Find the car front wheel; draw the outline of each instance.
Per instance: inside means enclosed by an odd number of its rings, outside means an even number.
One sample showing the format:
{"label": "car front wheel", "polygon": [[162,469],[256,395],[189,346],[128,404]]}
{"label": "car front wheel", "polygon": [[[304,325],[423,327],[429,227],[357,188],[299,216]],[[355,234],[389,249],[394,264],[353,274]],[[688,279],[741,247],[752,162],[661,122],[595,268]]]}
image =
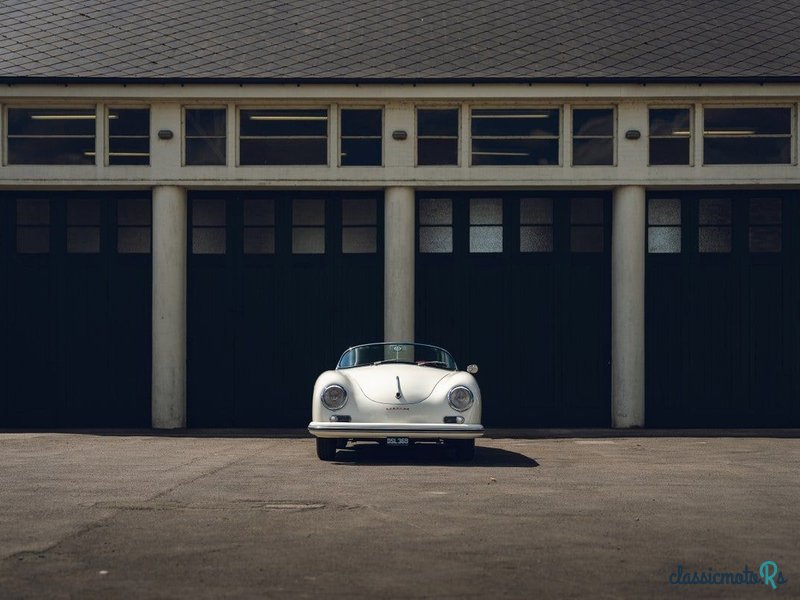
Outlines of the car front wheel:
{"label": "car front wheel", "polygon": [[336,439],[316,438],[316,446],[318,458],[324,461],[331,461],[335,459],[338,444],[338,440]]}

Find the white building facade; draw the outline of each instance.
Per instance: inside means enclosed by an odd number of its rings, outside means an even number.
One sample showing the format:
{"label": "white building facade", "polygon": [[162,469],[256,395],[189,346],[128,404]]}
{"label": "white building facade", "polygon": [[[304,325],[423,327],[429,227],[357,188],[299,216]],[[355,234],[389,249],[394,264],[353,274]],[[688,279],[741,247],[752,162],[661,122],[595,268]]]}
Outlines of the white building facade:
{"label": "white building facade", "polygon": [[799,426],[800,420],[800,170],[798,163],[800,81],[602,82],[251,82],[26,81],[17,77],[0,90],[0,272],[4,285],[0,427],[302,427],[307,421],[312,382],[349,345],[379,340],[416,340],[448,347],[460,364],[478,363],[488,426],[543,427]]}

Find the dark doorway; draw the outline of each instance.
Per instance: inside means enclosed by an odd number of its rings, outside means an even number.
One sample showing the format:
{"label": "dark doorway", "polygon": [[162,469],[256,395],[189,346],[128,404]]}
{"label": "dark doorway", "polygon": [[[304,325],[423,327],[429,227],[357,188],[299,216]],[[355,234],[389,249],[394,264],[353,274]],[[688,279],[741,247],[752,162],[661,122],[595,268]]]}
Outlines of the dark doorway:
{"label": "dark doorway", "polygon": [[651,194],[648,199],[648,240],[646,298],[646,424],[653,427],[700,426],[792,427],[800,425],[800,224],[800,212],[793,193],[754,191],[750,192],[680,192]]}
{"label": "dark doorway", "polygon": [[322,371],[334,368],[341,353],[350,345],[381,340],[383,327],[383,196],[363,193],[300,192],[296,193],[192,193],[189,201],[188,367],[188,425],[194,427],[301,427],[309,423],[313,383]]}
{"label": "dark doorway", "polygon": [[610,418],[610,204],[606,194],[507,193],[435,193],[419,195],[417,217],[416,340],[440,345],[451,351],[462,369],[471,361],[479,365],[478,379],[484,400],[484,425],[492,426],[536,427],[545,426],[609,426]]}
{"label": "dark doorway", "polygon": [[3,364],[0,409],[0,427],[148,427],[150,423],[151,319],[151,203],[149,191],[138,193],[75,192],[5,193],[0,204],[0,267],[5,284],[0,297]]}

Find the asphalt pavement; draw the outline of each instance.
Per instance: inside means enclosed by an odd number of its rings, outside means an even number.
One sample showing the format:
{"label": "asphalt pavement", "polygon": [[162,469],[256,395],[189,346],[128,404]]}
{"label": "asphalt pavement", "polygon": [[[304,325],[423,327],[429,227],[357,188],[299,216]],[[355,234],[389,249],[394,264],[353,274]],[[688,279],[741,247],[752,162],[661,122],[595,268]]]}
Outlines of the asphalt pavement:
{"label": "asphalt pavement", "polygon": [[[800,597],[800,432],[629,432],[564,430],[547,433],[503,431],[478,441],[475,462],[460,465],[438,446],[390,449],[367,445],[340,451],[334,463],[318,461],[312,440],[301,432],[181,432],[169,435],[148,432],[0,433],[0,598],[544,598],[749,597],[772,592],[770,581],[751,582],[763,565],[783,597]],[[713,581],[705,584],[675,583],[695,574]]]}

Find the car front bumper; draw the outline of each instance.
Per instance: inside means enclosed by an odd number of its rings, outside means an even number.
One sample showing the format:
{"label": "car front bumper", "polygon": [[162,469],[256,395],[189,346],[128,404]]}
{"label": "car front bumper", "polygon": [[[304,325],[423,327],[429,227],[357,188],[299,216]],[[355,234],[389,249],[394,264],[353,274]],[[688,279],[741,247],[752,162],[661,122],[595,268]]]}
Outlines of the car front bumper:
{"label": "car front bumper", "polygon": [[473,439],[484,435],[484,427],[479,424],[397,423],[318,422],[311,422],[308,427],[308,431],[314,436],[321,438],[374,439],[384,439],[390,437],[404,437],[416,439]]}

